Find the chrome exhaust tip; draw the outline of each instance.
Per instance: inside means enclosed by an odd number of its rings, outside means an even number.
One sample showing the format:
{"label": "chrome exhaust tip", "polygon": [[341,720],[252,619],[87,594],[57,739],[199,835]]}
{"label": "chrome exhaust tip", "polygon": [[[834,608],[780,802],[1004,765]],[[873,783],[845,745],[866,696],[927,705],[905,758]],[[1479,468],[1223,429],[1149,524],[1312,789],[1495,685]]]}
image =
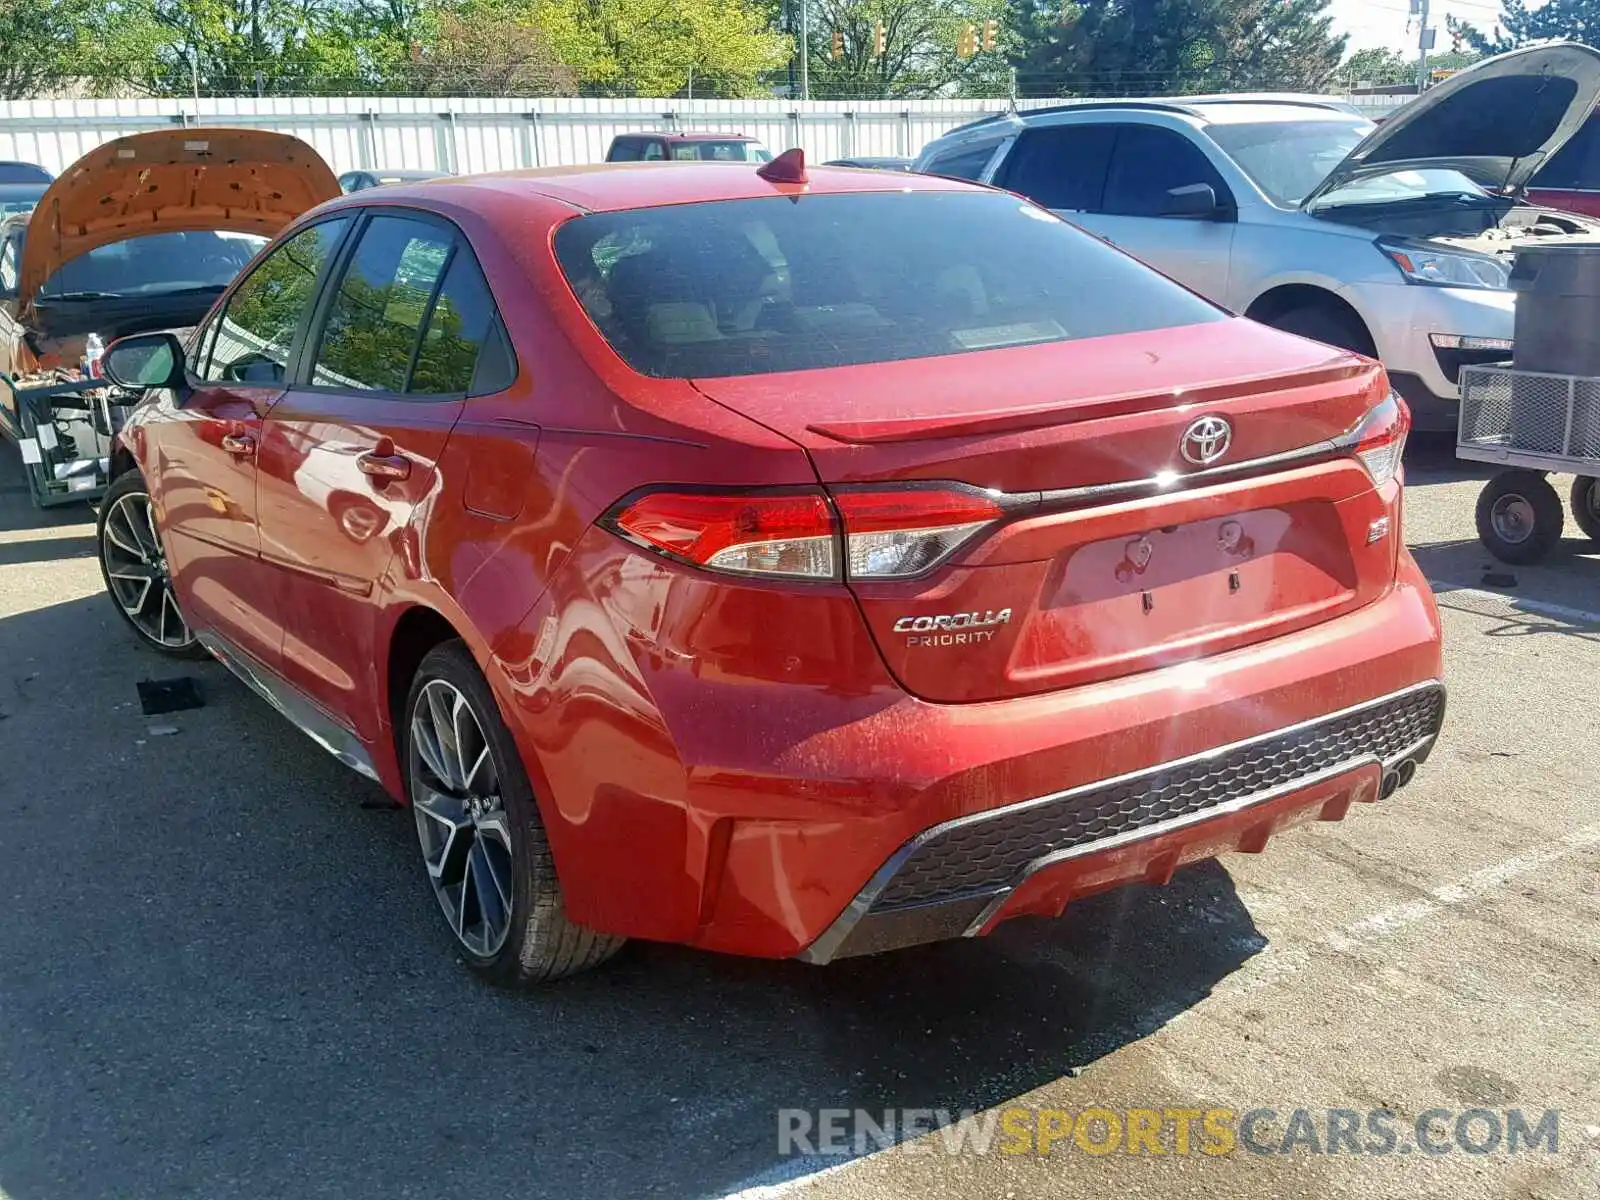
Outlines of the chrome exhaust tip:
{"label": "chrome exhaust tip", "polygon": [[1417,768],[1416,762],[1411,759],[1406,759],[1399,764],[1395,772],[1398,778],[1398,787],[1404,787],[1410,784],[1415,775]]}
{"label": "chrome exhaust tip", "polygon": [[1384,773],[1381,786],[1380,799],[1388,800],[1398,789],[1400,785],[1399,770],[1391,770]]}

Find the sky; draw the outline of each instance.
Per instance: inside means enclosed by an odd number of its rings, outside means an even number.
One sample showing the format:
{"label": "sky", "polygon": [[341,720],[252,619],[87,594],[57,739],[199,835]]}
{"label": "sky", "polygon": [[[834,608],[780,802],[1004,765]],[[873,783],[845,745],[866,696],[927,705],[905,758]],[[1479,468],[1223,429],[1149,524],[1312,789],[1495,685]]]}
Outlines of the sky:
{"label": "sky", "polygon": [[[1390,47],[1416,53],[1418,38],[1418,28],[1414,18],[1407,32],[1409,0],[1331,0],[1336,30],[1349,34],[1351,51],[1371,47]],[[1430,25],[1438,30],[1436,49],[1445,52],[1451,48],[1444,16],[1450,15],[1484,29],[1493,26],[1500,12],[1499,0],[1430,0]]]}

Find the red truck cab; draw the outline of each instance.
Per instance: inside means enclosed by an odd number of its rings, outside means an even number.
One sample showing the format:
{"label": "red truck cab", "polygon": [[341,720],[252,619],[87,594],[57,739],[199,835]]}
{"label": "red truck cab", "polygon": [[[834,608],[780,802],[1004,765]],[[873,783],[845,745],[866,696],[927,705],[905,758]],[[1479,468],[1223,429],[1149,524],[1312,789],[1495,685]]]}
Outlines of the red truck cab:
{"label": "red truck cab", "polygon": [[1600,120],[1592,114],[1589,119],[1533,177],[1528,187],[1527,198],[1533,204],[1600,218]]}
{"label": "red truck cab", "polygon": [[640,132],[618,135],[611,141],[605,162],[685,160],[751,162],[769,162],[773,154],[756,139],[747,135],[725,133]]}

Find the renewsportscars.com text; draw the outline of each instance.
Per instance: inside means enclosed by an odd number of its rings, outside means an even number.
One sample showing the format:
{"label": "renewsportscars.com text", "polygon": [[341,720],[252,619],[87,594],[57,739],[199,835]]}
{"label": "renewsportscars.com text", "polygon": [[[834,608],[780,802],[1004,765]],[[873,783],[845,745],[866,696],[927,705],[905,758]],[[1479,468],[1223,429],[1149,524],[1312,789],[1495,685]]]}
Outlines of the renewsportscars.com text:
{"label": "renewsportscars.com text", "polygon": [[1559,1152],[1559,1111],[1430,1108],[1411,1117],[1389,1109],[1229,1108],[1039,1108],[1014,1106],[982,1112],[908,1108],[870,1112],[862,1109],[778,1110],[778,1152],[783,1155],[859,1155],[898,1145],[903,1153],[1001,1155],[1111,1154],[1223,1157],[1243,1152],[1259,1155],[1479,1155]]}

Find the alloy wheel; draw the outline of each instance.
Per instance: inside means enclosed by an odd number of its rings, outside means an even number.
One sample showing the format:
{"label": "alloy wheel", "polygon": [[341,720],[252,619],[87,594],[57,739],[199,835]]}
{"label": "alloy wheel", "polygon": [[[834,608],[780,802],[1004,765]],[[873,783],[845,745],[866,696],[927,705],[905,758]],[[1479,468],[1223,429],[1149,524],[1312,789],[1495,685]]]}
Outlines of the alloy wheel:
{"label": "alloy wheel", "polygon": [[510,831],[494,759],[480,721],[463,692],[443,679],[432,679],[423,686],[410,713],[409,779],[419,840],[431,884],[453,932],[464,947],[479,957],[490,958],[504,945],[510,929],[513,900],[513,855]]}
{"label": "alloy wheel", "polygon": [[182,649],[194,644],[195,638],[179,609],[172,590],[169,565],[156,530],[154,515],[148,494],[131,490],[115,498],[105,516],[101,552],[111,595],[138,630],[156,644],[169,649]]}

